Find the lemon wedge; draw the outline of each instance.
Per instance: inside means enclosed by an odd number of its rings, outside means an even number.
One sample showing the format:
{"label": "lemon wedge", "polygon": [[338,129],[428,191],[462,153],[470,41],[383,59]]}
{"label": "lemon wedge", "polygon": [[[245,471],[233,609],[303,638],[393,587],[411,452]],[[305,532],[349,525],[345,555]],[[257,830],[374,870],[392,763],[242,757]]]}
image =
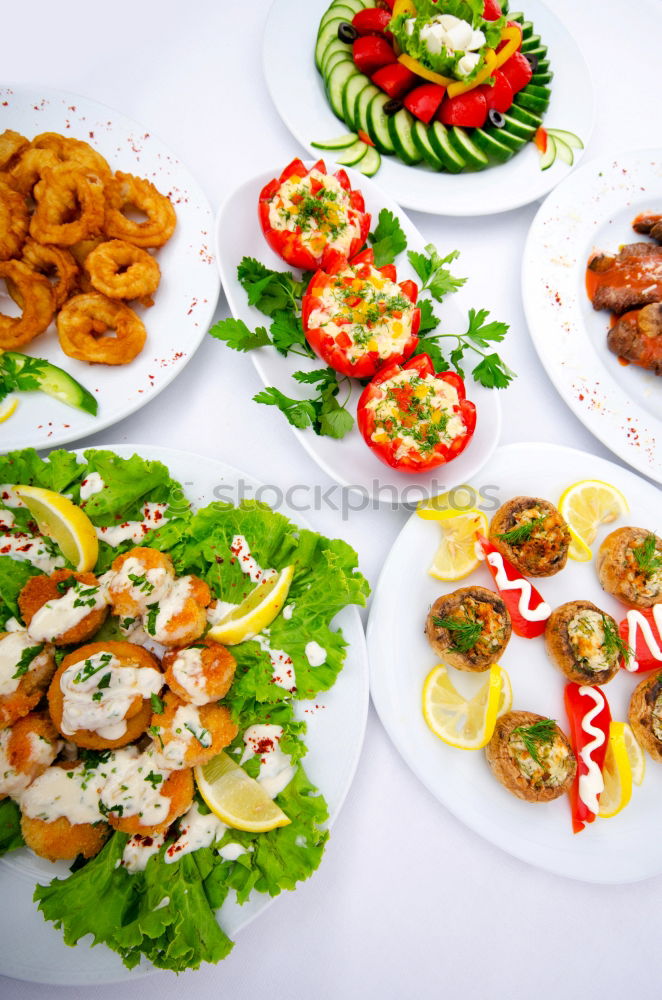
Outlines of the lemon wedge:
{"label": "lemon wedge", "polygon": [[426,520],[445,520],[467,512],[473,509],[481,497],[473,487],[466,485],[461,485],[445,493],[419,502],[417,506],[418,516]]}
{"label": "lemon wedge", "polygon": [[598,815],[603,818],[610,818],[618,814],[630,801],[632,790],[633,776],[624,733],[626,723],[611,721],[610,726],[608,747],[602,772],[604,781],[604,789],[600,795]]}
{"label": "lemon wedge", "polygon": [[4,422],[10,418],[16,410],[18,406],[18,398],[14,396],[7,396],[0,404],[0,423]]}
{"label": "lemon wedge", "polygon": [[[438,521],[441,532],[441,542],[436,552],[429,570],[430,575],[439,580],[449,582],[464,578],[474,570],[480,561],[476,549],[476,532],[487,534],[488,524],[486,514],[476,509],[461,512],[454,511],[441,518],[434,518]],[[424,516],[420,510],[418,516]]]}
{"label": "lemon wedge", "polygon": [[510,709],[512,702],[512,690],[508,674],[496,664],[490,667],[489,676],[473,698],[467,699],[454,687],[445,665],[440,664],[428,674],[423,686],[423,715],[428,726],[443,742],[460,749],[480,749],[488,743],[493,733],[497,718]]}
{"label": "lemon wedge", "polygon": [[226,645],[236,645],[252,638],[270,625],[281,611],[287,598],[294,574],[294,565],[288,565],[277,576],[259,583],[236,608],[232,609],[221,621],[209,630],[208,637]]}
{"label": "lemon wedge", "polygon": [[645,775],[645,756],[643,751],[636,739],[631,728],[627,723],[623,723],[623,736],[632,774],[632,781],[636,786],[640,786],[643,782]]}
{"label": "lemon wedge", "polygon": [[629,511],[627,500],[621,492],[611,484],[597,480],[582,480],[572,485],[565,490],[559,501],[559,510],[570,528],[572,540],[569,552],[570,558],[580,561],[587,561],[593,556],[589,546],[594,542],[600,525],[610,523]]}
{"label": "lemon wedge", "polygon": [[287,816],[273,801],[258,782],[252,778],[226,753],[222,752],[206,763],[195,768],[195,778],[200,794],[211,811],[222,821],[232,828],[250,832],[266,832],[287,825],[291,822]]}
{"label": "lemon wedge", "polygon": [[26,505],[37,522],[40,532],[54,540],[67,560],[80,572],[90,571],[95,566],[98,556],[98,541],[94,526],[85,513],[67,498],[51,490],[25,485],[19,485],[14,488],[16,494]]}

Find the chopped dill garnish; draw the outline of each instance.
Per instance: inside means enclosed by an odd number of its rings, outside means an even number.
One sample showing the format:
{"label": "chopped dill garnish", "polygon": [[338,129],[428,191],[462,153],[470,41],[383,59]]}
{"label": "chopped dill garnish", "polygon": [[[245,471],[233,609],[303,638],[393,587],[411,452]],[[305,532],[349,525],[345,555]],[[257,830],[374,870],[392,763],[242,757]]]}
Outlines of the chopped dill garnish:
{"label": "chopped dill garnish", "polygon": [[512,736],[519,736],[526,749],[532,758],[539,766],[543,765],[538,753],[538,747],[542,744],[548,744],[553,741],[556,731],[556,724],[555,720],[547,718],[539,721],[527,726],[520,726],[515,728],[512,732]]}
{"label": "chopped dill garnish", "polygon": [[649,578],[658,570],[662,567],[662,554],[656,549],[657,541],[655,534],[649,533],[641,544],[633,547],[632,551],[639,570]]}
{"label": "chopped dill garnish", "polygon": [[504,533],[497,534],[497,537],[508,544],[513,545],[523,544],[530,539],[535,530],[543,524],[547,517],[543,516],[524,523]]}
{"label": "chopped dill garnish", "polygon": [[474,619],[466,619],[442,618],[434,617],[433,622],[437,627],[447,629],[451,634],[454,643],[448,648],[450,652],[466,653],[476,645],[483,631],[483,623]]}

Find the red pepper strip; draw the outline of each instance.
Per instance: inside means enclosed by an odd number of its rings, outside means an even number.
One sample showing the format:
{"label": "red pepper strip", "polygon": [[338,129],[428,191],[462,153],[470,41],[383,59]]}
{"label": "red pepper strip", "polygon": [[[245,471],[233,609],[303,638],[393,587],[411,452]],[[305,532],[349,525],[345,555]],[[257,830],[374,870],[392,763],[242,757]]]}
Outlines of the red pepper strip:
{"label": "red pepper strip", "polygon": [[[519,609],[521,590],[500,590],[497,585],[501,597],[506,605],[510,615],[513,629],[518,636],[525,638],[534,638],[543,634],[546,627],[547,620],[537,621],[530,621],[523,617]],[[501,555],[506,576],[509,581],[526,580],[512,563],[502,556],[497,547],[481,534],[476,535],[486,557],[490,554],[497,553]],[[530,610],[535,610],[545,601],[536,588],[531,585],[531,595],[529,603]],[[496,584],[497,569],[488,562],[486,564]]]}
{"label": "red pepper strip", "polygon": [[[655,619],[655,608],[636,610],[634,615],[641,615],[650,626],[653,642],[656,647],[655,650],[645,638],[645,634],[639,626],[635,628],[634,658],[629,660],[627,665],[623,656],[620,661],[620,666],[631,672],[643,672],[662,668],[662,635]],[[629,646],[630,642],[629,635],[630,631],[627,616],[619,625],[619,633],[624,642]],[[658,617],[662,621],[662,616],[658,611]],[[659,607],[662,612],[662,605],[655,605]]]}
{"label": "red pepper strip", "polygon": [[[569,793],[572,811],[573,832],[577,833],[582,831],[587,823],[592,823],[597,816],[580,797],[579,787],[580,777],[589,773],[589,768],[580,755],[583,749],[593,741],[594,737],[583,730],[582,723],[587,714],[596,706],[592,697],[582,693],[584,687],[571,683],[566,685],[564,692],[564,700],[570,726],[570,735],[572,747],[577,759],[577,772]],[[601,688],[590,685],[590,690],[599,694],[605,703],[590,725],[602,731],[604,738],[602,745],[591,752],[590,757],[602,772],[608,747],[611,712],[605,695]]]}

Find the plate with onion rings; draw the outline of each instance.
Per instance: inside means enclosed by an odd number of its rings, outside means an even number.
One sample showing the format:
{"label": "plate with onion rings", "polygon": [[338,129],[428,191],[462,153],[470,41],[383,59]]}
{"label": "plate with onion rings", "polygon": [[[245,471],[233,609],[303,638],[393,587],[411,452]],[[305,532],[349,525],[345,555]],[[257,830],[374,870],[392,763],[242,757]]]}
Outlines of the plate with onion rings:
{"label": "plate with onion rings", "polygon": [[[194,353],[208,328],[221,287],[210,242],[213,220],[209,202],[188,169],[147,128],[97,102],[59,90],[21,86],[0,86],[0,353],[0,411],[2,449],[58,446],[104,429],[140,408],[174,379]],[[30,361],[34,358],[49,363],[45,368]]]}

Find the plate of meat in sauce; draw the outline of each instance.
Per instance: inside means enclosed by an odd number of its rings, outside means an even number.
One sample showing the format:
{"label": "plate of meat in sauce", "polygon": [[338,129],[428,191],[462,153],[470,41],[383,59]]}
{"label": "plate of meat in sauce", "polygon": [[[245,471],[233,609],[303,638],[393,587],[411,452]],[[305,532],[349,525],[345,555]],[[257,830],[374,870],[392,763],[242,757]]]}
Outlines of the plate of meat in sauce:
{"label": "plate of meat in sauce", "polygon": [[662,311],[662,151],[652,149],[629,151],[591,161],[574,172],[549,195],[534,219],[525,248],[522,281],[524,306],[532,339],[543,365],[564,400],[586,427],[621,459],[658,482],[662,482]]}

